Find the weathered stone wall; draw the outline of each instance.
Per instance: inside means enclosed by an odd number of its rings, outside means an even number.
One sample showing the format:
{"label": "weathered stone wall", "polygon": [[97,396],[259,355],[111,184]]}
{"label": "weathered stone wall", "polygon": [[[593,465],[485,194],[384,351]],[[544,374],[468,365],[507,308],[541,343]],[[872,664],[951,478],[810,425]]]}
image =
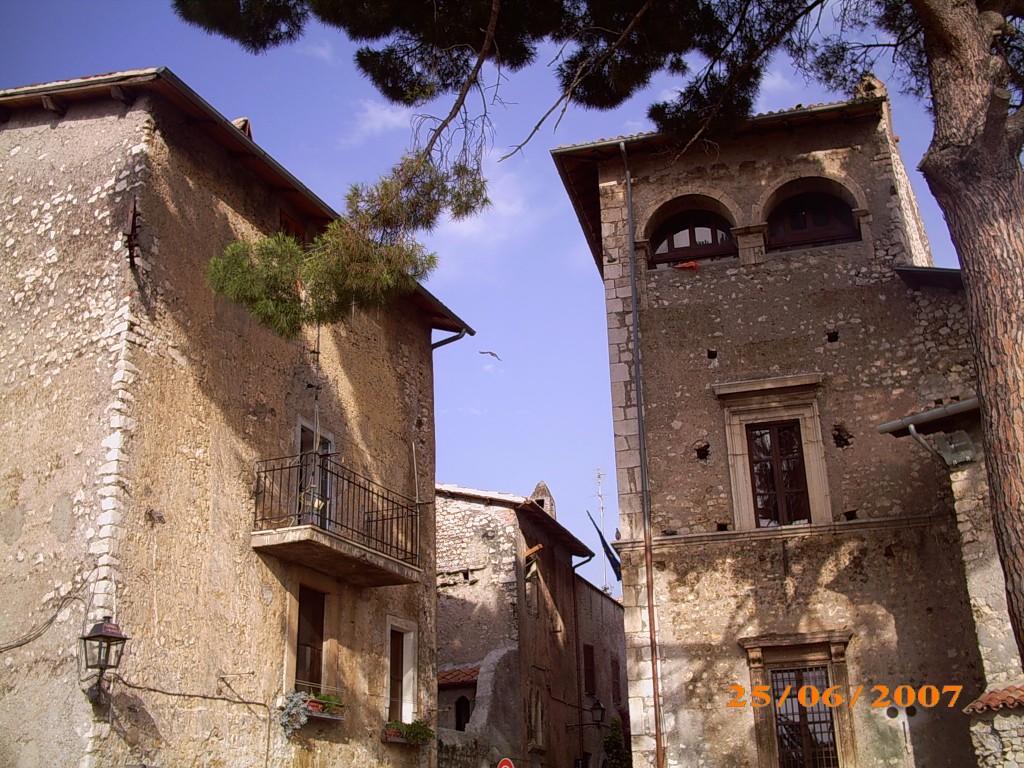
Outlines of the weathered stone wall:
{"label": "weathered stone wall", "polygon": [[[463,739],[475,738],[493,762],[508,756],[518,765],[567,766],[585,751],[597,757],[602,752],[599,728],[565,728],[589,719],[592,700],[582,694],[582,645],[594,645],[599,695],[613,717],[609,659],[614,654],[621,660],[621,687],[625,697],[625,650],[621,605],[573,573],[566,532],[555,529],[549,515],[554,503],[548,498],[543,511],[534,506],[523,508],[525,498],[448,487],[438,489],[438,659],[440,668],[480,664],[473,713]],[[525,576],[525,553],[540,545],[530,559],[535,564]]]}
{"label": "weathered stone wall", "polygon": [[439,604],[438,641],[438,663],[444,667],[477,663],[495,648],[518,646],[520,614],[516,513],[511,506],[437,493],[437,588]]}
{"label": "weathered stone wall", "polygon": [[978,768],[1018,768],[1024,765],[1024,719],[1019,708],[1005,711],[990,711],[972,716],[971,732],[978,758]]}
{"label": "weathered stone wall", "polygon": [[977,452],[977,460],[949,470],[955,502],[957,526],[966,580],[985,680],[988,687],[1019,681],[1024,675],[1009,619],[1005,581],[997,551],[990,507],[984,455],[981,450],[981,435],[977,431],[973,436]]}
{"label": "weathered stone wall", "polygon": [[[116,555],[118,506],[123,495],[119,458],[122,431],[131,425],[126,380],[134,374],[129,359],[127,324],[131,279],[120,241],[132,191],[142,182],[144,113],[110,114],[110,110],[81,107],[60,121],[50,112],[15,112],[0,128],[0,283],[5,300],[0,303],[0,411],[4,427],[0,432],[0,558],[5,594],[0,616],[4,644],[24,638],[24,644],[4,654],[0,683],[0,764],[76,766],[94,730],[91,707],[79,687],[78,636],[86,630],[86,613],[113,612],[120,607],[114,586],[123,572]],[[54,622],[38,639],[28,640],[29,630]]]}
{"label": "weathered stone wall", "polygon": [[[654,551],[653,568],[665,745],[669,765],[745,766],[757,763],[752,709],[727,707],[730,685],[751,686],[751,671],[738,637],[849,630],[854,634],[846,651],[852,685],[964,685],[964,700],[980,691],[982,678],[952,515],[953,501],[945,471],[931,457],[875,432],[877,423],[973,394],[973,372],[961,294],[941,288],[910,289],[893,267],[929,264],[922,233],[905,227],[917,206],[901,198],[910,192],[883,115],[749,133],[682,156],[630,148],[634,229],[629,232],[623,162],[609,160],[599,168],[613,409],[617,457],[634,759],[639,766],[653,760],[652,681],[642,535],[639,430],[633,370],[631,248],[638,249],[639,322]],[[727,402],[712,389],[731,382],[809,376],[820,439],[808,437],[821,458],[825,506],[813,511],[816,525],[744,532],[737,516],[727,443]],[[861,241],[764,253],[740,238],[741,257],[682,269],[645,270],[643,248],[673,199],[692,194],[714,199],[736,228],[762,228],[780,186],[807,176],[839,183],[860,221]],[[970,743],[963,718],[935,708],[887,719],[883,710],[862,706],[851,713],[859,766],[882,766],[911,756],[907,764],[957,766],[971,764]]]}
{"label": "weathered stone wall", "polygon": [[[620,603],[581,577],[576,576],[577,623],[580,643],[594,646],[595,696],[584,696],[582,704],[584,709],[576,722],[587,722],[590,717],[589,709],[596,698],[606,709],[604,725],[610,727],[617,716],[628,726],[629,721],[626,664],[627,655],[624,628],[624,610]],[[603,728],[589,727],[577,729],[576,739],[580,742],[580,752],[589,752],[592,756],[591,766],[601,766],[604,755],[603,737],[606,732]],[[613,686],[613,658],[618,669],[618,687]],[[581,653],[580,681],[584,680],[583,657]]]}
{"label": "weathered stone wall", "polygon": [[[56,263],[33,282],[33,299],[50,314],[8,354],[12,384],[39,357],[38,373],[52,379],[56,406],[28,397],[10,403],[9,418],[54,419],[33,432],[31,462],[26,451],[12,465],[20,471],[47,465],[61,490],[22,480],[14,488],[18,506],[41,518],[9,537],[13,564],[17,550],[50,562],[37,570],[49,578],[19,578],[41,594],[21,597],[21,613],[57,583],[57,592],[73,589],[77,580],[89,580],[96,595],[90,612],[115,607],[118,622],[132,638],[120,673],[126,682],[113,684],[113,716],[94,727],[88,706],[74,688],[72,639],[80,633],[81,606],[63,629],[63,681],[40,689],[46,701],[67,700],[79,724],[63,730],[89,745],[92,765],[109,765],[132,759],[150,765],[360,765],[433,763],[432,752],[385,745],[378,740],[386,716],[387,618],[405,620],[418,630],[417,715],[429,719],[435,703],[433,533],[431,506],[421,505],[421,583],[401,587],[358,589],[295,565],[259,555],[248,545],[253,519],[253,465],[256,460],[297,453],[299,418],[313,419],[312,335],[291,344],[263,330],[204,286],[205,262],[235,238],[251,238],[278,229],[282,203],[261,181],[207,140],[167,105],[138,99],[124,118],[99,116],[112,107],[72,107],[63,120],[17,115],[0,133],[8,156],[20,144],[28,159],[73,147],[52,161],[70,164],[87,149],[94,165],[76,164],[61,222],[54,202],[64,185],[59,179],[51,190],[36,167],[4,169],[6,175],[34,176],[38,181],[7,188],[35,208],[50,202],[59,236]],[[430,325],[408,302],[322,330],[322,427],[333,434],[342,461],[360,473],[407,496],[431,499],[434,467]],[[338,681],[348,708],[347,721],[307,727],[287,743],[276,721],[276,706],[289,678],[290,615],[301,582],[328,592],[328,678]],[[118,247],[132,192],[141,212],[139,272],[132,275]],[[33,741],[43,763],[76,766],[84,745],[40,744],[38,722],[18,742]],[[45,531],[46,497],[61,499],[67,521],[53,519]],[[45,553],[60,530],[73,549],[58,557]],[[67,291],[62,302],[38,290],[45,282]],[[20,254],[35,253],[43,245],[19,237]],[[117,571],[89,572],[106,556]],[[418,460],[419,490],[414,487],[413,442]]]}

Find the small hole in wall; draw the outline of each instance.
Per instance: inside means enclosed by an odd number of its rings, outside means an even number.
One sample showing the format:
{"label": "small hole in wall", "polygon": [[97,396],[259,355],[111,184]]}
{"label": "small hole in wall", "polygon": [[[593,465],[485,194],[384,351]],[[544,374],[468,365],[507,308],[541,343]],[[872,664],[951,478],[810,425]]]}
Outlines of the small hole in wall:
{"label": "small hole in wall", "polygon": [[940,398],[936,399],[934,399],[933,402],[934,406],[939,406],[943,405],[943,400]]}
{"label": "small hole in wall", "polygon": [[836,343],[839,339],[839,332],[834,330],[827,333],[827,341],[830,343]]}
{"label": "small hole in wall", "polygon": [[838,448],[844,449],[852,445],[853,436],[846,426],[844,422],[837,422],[832,429],[832,436],[835,446]]}
{"label": "small hole in wall", "polygon": [[710,445],[705,441],[700,441],[694,445],[694,452],[696,457],[699,461],[706,462],[710,456]]}
{"label": "small hole in wall", "polygon": [[470,577],[470,571],[468,570],[463,570],[461,573],[463,581],[469,581]]}
{"label": "small hole in wall", "polygon": [[711,349],[707,349],[707,358],[712,360],[717,359],[718,354],[717,350]]}
{"label": "small hole in wall", "polygon": [[858,510],[854,509],[855,510],[848,510],[843,513],[845,520],[850,521],[857,519],[857,514]]}
{"label": "small hole in wall", "polygon": [[727,531],[731,529],[731,524],[723,522],[718,522],[716,525],[716,531],[720,532]]}

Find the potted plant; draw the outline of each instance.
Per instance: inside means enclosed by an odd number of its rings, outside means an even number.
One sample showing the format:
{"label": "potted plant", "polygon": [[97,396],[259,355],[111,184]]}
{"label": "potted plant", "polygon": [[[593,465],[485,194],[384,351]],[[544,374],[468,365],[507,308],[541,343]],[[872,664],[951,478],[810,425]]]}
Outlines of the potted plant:
{"label": "potted plant", "polygon": [[311,712],[334,716],[340,716],[344,714],[344,706],[339,698],[332,694],[318,693],[307,699],[307,706]]}
{"label": "potted plant", "polygon": [[382,740],[386,742],[399,743],[406,743],[412,745],[421,745],[435,738],[435,732],[421,720],[414,720],[408,723],[393,720],[389,720],[385,725]]}

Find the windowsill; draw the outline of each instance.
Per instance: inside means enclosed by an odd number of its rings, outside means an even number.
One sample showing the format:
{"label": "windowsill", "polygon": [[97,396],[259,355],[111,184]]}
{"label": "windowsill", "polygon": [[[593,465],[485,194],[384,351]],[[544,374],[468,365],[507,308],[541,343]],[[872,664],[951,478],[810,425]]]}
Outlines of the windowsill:
{"label": "windowsill", "polygon": [[[875,530],[923,527],[950,522],[949,516],[944,514],[904,517],[881,518],[847,521],[836,521],[827,524],[795,525],[736,531],[720,531],[683,534],[671,536],[655,536],[653,542],[655,548],[694,544],[795,538],[811,536],[854,534]],[[616,548],[620,550],[640,548],[644,545],[642,539],[616,541]]]}
{"label": "windowsill", "polygon": [[311,710],[307,708],[307,717],[311,719],[317,719],[331,721],[342,721],[346,720],[346,713],[344,712],[327,713],[329,712]]}

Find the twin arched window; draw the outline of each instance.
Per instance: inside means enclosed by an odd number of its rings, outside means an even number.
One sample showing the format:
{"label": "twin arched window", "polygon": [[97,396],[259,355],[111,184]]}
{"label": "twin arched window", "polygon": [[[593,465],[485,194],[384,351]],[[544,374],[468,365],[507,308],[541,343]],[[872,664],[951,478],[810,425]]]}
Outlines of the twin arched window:
{"label": "twin arched window", "polygon": [[[837,195],[827,191],[815,189],[785,196],[772,209],[768,217],[768,230],[765,244],[769,251],[861,240],[860,230],[849,204]],[[731,234],[732,224],[722,215],[706,209],[690,209],[673,214],[658,226],[650,240],[652,249],[649,267],[660,269],[686,262],[715,261],[739,256],[737,246]],[[807,190],[809,185],[818,182],[836,184],[825,180],[802,179],[792,184]]]}

